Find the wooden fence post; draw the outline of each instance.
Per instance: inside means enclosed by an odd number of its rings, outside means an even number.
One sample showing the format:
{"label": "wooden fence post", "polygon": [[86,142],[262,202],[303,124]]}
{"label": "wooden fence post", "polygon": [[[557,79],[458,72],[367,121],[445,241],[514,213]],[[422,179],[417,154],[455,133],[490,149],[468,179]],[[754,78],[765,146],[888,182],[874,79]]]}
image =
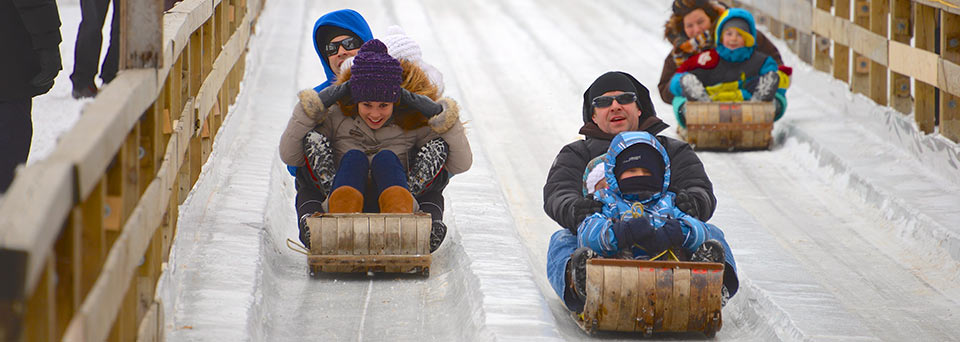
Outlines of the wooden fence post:
{"label": "wooden fence post", "polygon": [[[940,82],[940,134],[955,142],[960,142],[960,97],[954,95],[947,92],[950,88],[950,82],[956,83],[955,77],[953,80],[945,79]],[[940,40],[941,54],[943,60],[955,63],[960,63],[960,16],[941,9],[941,36]],[[947,74],[941,73],[939,78],[949,77]]]}
{"label": "wooden fence post", "polygon": [[[830,43],[829,39],[813,33],[814,45],[814,65],[815,69],[823,72],[830,73],[833,63],[830,56]],[[831,0],[816,0],[816,8],[829,12],[831,8]]]}
{"label": "wooden fence post", "polygon": [[[936,85],[931,85],[915,79],[914,84],[915,89],[914,93],[916,98],[914,107],[915,119],[919,129],[926,133],[933,133],[936,123]],[[934,52],[936,42],[937,12],[936,8],[914,3],[915,19],[915,47],[927,51]]]}
{"label": "wooden fence post", "polygon": [[[878,104],[883,105],[887,105],[887,68],[882,64],[871,60],[869,73],[870,91],[869,96]],[[871,0],[870,9],[870,30],[884,37],[888,37],[887,28],[888,17],[887,15],[889,6],[887,0]]]}
{"label": "wooden fence post", "polygon": [[121,39],[120,48],[120,69],[143,68],[155,68],[161,66],[162,54],[162,28],[163,0],[119,0],[121,22],[119,26]]}
{"label": "wooden fence post", "polygon": [[[849,82],[850,78],[850,51],[848,46],[834,42],[833,67],[833,73],[835,78],[844,82]],[[850,18],[850,0],[834,0],[835,4],[835,10],[834,15],[839,18],[849,20]]]}
{"label": "wooden fence post", "polygon": [[[870,80],[869,76],[870,64],[869,58],[856,52],[853,52],[853,65],[850,82],[850,88],[853,92],[863,94],[869,96],[870,92]],[[869,29],[870,19],[870,5],[869,0],[854,0],[853,15],[855,25]]]}
{"label": "wooden fence post", "polygon": [[[909,45],[913,35],[912,32],[913,22],[911,12],[911,0],[891,0],[890,6],[891,18],[891,28],[890,36],[892,40]],[[902,113],[910,113],[913,109],[913,98],[910,91],[911,90],[910,79],[908,76],[891,71],[891,79],[889,87],[889,94],[890,106]]]}

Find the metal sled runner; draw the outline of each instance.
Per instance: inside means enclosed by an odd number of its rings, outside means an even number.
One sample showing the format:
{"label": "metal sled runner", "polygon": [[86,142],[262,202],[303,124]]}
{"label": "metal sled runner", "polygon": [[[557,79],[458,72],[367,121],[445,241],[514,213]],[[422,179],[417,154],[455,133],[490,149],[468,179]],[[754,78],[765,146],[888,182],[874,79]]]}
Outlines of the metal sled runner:
{"label": "metal sled runner", "polygon": [[431,216],[425,213],[403,214],[353,213],[349,214],[328,214],[307,218],[306,224],[310,230],[310,249],[307,261],[312,272],[376,272],[429,274],[431,259],[429,240],[431,231]]}
{"label": "metal sled runner", "polygon": [[721,327],[721,292],[724,265],[720,263],[697,262],[630,260],[596,258],[588,260],[586,267],[586,300],[583,313],[575,317],[578,325],[589,334],[598,331],[638,332],[647,335],[657,332],[684,332],[697,331],[702,332],[708,337],[713,337]]}
{"label": "metal sled runner", "polygon": [[771,102],[686,102],[684,110],[686,129],[678,129],[679,136],[697,149],[702,150],[738,150],[767,149],[770,145],[774,119],[776,114],[776,105]]}

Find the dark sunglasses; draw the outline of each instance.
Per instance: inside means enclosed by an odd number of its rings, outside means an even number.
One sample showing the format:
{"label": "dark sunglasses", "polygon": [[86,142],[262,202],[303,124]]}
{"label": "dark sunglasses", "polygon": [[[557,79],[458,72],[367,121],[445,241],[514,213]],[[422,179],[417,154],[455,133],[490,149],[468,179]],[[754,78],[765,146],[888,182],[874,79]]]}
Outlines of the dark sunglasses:
{"label": "dark sunglasses", "polygon": [[327,56],[331,56],[336,55],[339,51],[339,47],[342,46],[346,50],[352,50],[360,48],[363,43],[360,39],[353,37],[348,37],[348,38],[335,42],[330,42],[324,46],[324,52]]}
{"label": "dark sunglasses", "polygon": [[636,102],[637,98],[636,94],[632,92],[627,92],[614,96],[601,96],[595,97],[592,101],[593,107],[598,108],[604,108],[608,107],[612,105],[615,99],[619,104],[624,105]]}

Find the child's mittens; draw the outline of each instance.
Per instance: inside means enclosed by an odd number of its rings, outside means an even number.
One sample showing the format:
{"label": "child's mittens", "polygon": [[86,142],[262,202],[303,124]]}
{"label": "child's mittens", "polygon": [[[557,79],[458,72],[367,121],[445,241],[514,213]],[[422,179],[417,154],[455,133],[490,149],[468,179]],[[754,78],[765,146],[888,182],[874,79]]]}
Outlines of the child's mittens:
{"label": "child's mittens", "polygon": [[779,85],[779,76],[777,72],[769,72],[760,76],[759,75],[756,88],[751,97],[751,101],[757,101],[768,102],[773,100]]}
{"label": "child's mittens", "polygon": [[679,80],[681,87],[683,96],[693,101],[700,102],[710,102],[711,99],[701,81],[694,75],[689,73],[682,76]]}
{"label": "child's mittens", "polygon": [[645,246],[654,247],[660,243],[651,243],[655,234],[655,229],[646,217],[640,217],[622,220],[614,223],[611,228],[616,239],[618,248],[622,250],[629,248],[636,244],[638,244],[650,253],[651,251],[647,250]]}
{"label": "child's mittens", "polygon": [[712,69],[717,66],[720,60],[719,56],[715,50],[711,49],[700,53],[691,57],[684,62],[677,68],[677,72],[685,72],[697,69]]}

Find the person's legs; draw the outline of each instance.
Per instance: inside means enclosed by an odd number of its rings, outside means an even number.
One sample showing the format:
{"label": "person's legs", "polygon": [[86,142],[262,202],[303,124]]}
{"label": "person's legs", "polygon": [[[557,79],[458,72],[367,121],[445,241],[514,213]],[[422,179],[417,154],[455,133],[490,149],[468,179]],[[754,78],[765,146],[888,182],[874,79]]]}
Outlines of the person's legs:
{"label": "person's legs", "polygon": [[358,150],[350,150],[341,158],[339,167],[334,177],[333,184],[333,190],[328,199],[328,208],[330,213],[344,213],[361,212],[363,209],[363,194],[366,187],[367,176],[370,165],[365,154]]}
{"label": "person's legs", "polygon": [[410,167],[407,178],[408,188],[415,196],[419,196],[429,188],[441,174],[446,173],[444,167],[449,151],[449,146],[443,139],[438,137],[428,142],[421,147],[409,162]]}
{"label": "person's legs", "polygon": [[78,29],[75,50],[74,70],[70,77],[73,84],[74,98],[96,96],[96,87],[94,80],[97,70],[102,42],[101,32],[105,17],[109,0],[80,0],[82,19]]}
{"label": "person's legs", "polygon": [[380,212],[385,213],[412,213],[415,209],[415,199],[408,189],[406,174],[400,161],[396,154],[388,150],[384,150],[375,155],[371,163],[371,174],[379,193],[379,202]]}
{"label": "person's legs", "polygon": [[421,194],[416,197],[420,210],[430,214],[432,219],[431,240],[430,239],[431,252],[435,251],[441,244],[445,238],[447,227],[443,222],[444,198],[442,193],[448,183],[449,175],[444,169],[429,185]]}
{"label": "person's legs", "polygon": [[30,148],[33,128],[31,119],[32,97],[21,100],[11,101],[0,101],[0,194],[5,193],[14,179],[16,167],[20,164],[26,163]]}
{"label": "person's legs", "polygon": [[548,279],[552,287],[557,294],[564,302],[567,308],[573,311],[578,312],[582,311],[584,302],[574,296],[568,283],[567,274],[567,266],[573,253],[578,247],[578,243],[577,236],[574,236],[568,229],[560,229],[552,235],[548,246],[547,257],[547,273]]}
{"label": "person's legs", "polygon": [[306,226],[306,218],[316,213],[324,213],[323,202],[326,196],[310,182],[304,182],[298,177],[295,181],[297,192],[295,202],[298,220],[299,236],[300,240],[306,248],[310,249],[310,237],[308,228]]}
{"label": "person's legs", "polygon": [[104,84],[111,82],[115,77],[118,71],[119,57],[119,44],[120,46],[119,31],[120,17],[118,9],[119,0],[111,0],[113,9],[111,22],[110,39],[107,52],[100,70],[100,77],[103,81]]}

